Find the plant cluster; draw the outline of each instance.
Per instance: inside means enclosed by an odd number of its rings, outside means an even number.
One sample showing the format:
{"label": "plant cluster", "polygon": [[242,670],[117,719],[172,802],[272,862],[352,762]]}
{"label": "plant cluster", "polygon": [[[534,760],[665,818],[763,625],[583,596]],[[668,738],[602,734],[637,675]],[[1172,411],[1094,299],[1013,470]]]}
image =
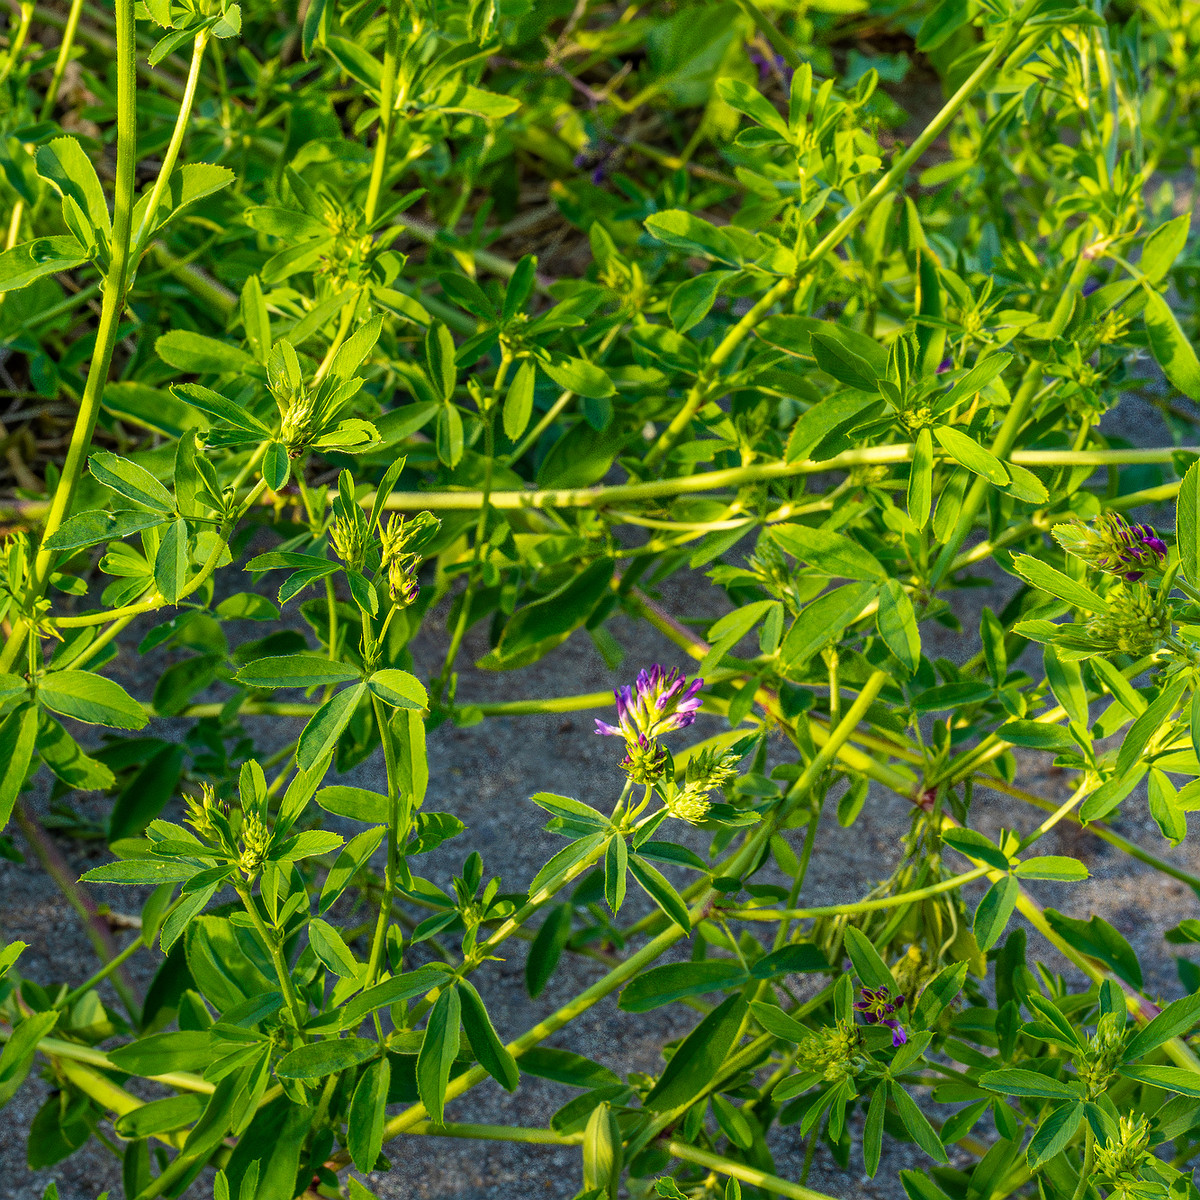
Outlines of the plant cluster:
{"label": "plant cluster", "polygon": [[[1072,821],[1200,893],[1200,879],[1117,833],[1107,819],[1143,803],[1172,847],[1200,802],[1200,451],[1186,447],[1200,386],[1191,307],[1200,274],[1170,179],[1197,162],[1197,5],[1011,0],[660,0],[638,5],[490,0],[70,2],[68,11],[18,0],[0,61],[0,190],[8,217],[0,260],[1,432],[11,485],[0,564],[0,822],[21,828],[0,850],[39,857],[83,920],[102,961],[83,981],[26,977],[18,941],[0,951],[0,1105],[37,1069],[53,1087],[29,1130],[29,1166],[52,1167],[95,1138],[119,1157],[128,1200],[210,1191],[215,1200],[363,1199],[412,1137],[471,1137],[581,1147],[580,1200],[628,1197],[826,1199],[806,1184],[819,1145],[844,1169],[878,1174],[887,1141],[914,1142],[924,1165],[898,1174],[911,1199],[1200,1200],[1187,1166],[1200,1148],[1200,969],[1181,956],[1182,999],[1146,995],[1139,958],[1117,928],[1042,906],[1038,881],[1084,884],[1085,864],[1037,844]],[[434,883],[420,856],[467,832],[454,814],[430,811],[426,736],[493,717],[593,709],[613,763],[608,802],[533,794],[562,846],[520,891],[502,887],[504,863],[467,849],[451,886]],[[821,823],[855,824],[876,785],[912,801],[898,866],[866,896],[830,907],[801,906]],[[627,1014],[682,1002],[699,1015],[656,1073],[625,1075],[548,1042],[615,993]],[[515,673],[582,636],[631,683],[607,693],[477,702],[459,691],[459,657],[473,628],[487,644],[479,668]],[[527,992],[537,998],[568,953],[595,960],[595,982],[525,1032],[496,1031],[476,983],[524,942]],[[514,1092],[529,1075],[576,1089],[545,1128],[455,1123],[454,1101],[488,1078]],[[74,881],[28,794],[50,788],[57,833],[89,833],[72,793],[106,793],[108,861]],[[1103,414],[1138,393],[1158,404],[1175,444],[1135,448],[1105,432]],[[651,622],[696,670],[624,662],[611,617]],[[661,583],[703,570],[729,611],[700,623],[661,606]],[[119,947],[88,892],[97,882],[138,888],[137,935]],[[1009,599],[964,631],[955,593],[989,583],[985,564],[1010,578]],[[977,829],[979,799],[1001,794],[1048,815],[992,837]],[[168,662],[147,696],[117,680],[120,650]],[[433,619],[445,620],[441,668],[419,679],[410,644]],[[1018,769],[1050,761],[1072,785],[1061,803],[1021,784]],[[788,1139],[806,1148],[800,1179],[778,1173],[772,1151]],[[930,653],[934,623],[970,644],[956,662]],[[258,716],[289,729],[282,751],[257,744]],[[134,955],[158,964],[145,996],[126,977]],[[380,791],[336,782],[370,758]],[[1175,530],[1151,527],[1146,506],[1174,502]],[[935,97],[923,125],[904,111],[909,96]],[[1166,940],[1200,942],[1200,920],[1185,920]]]}

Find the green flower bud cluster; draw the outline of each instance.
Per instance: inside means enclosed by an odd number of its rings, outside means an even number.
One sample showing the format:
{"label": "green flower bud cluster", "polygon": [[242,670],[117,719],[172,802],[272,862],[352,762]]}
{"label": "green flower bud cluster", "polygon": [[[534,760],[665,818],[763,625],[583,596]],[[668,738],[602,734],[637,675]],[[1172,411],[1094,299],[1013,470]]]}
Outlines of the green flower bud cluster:
{"label": "green flower bud cluster", "polygon": [[241,831],[241,852],[238,866],[249,879],[258,873],[266,859],[270,841],[270,831],[257,813],[245,813]]}
{"label": "green flower bud cluster", "polygon": [[1092,1035],[1082,1061],[1076,1065],[1080,1080],[1084,1084],[1089,1100],[1102,1095],[1110,1085],[1122,1058],[1126,1040],[1125,1028],[1120,1018],[1116,1013],[1105,1013],[1098,1020],[1096,1032]]}
{"label": "green flower bud cluster", "polygon": [[1121,652],[1140,657],[1153,653],[1160,648],[1172,629],[1171,615],[1164,597],[1158,597],[1145,586],[1139,585],[1121,585],[1111,590],[1107,596],[1108,610],[1092,618],[1087,625],[1089,637],[1098,650],[1110,652]]}
{"label": "green flower bud cluster", "polygon": [[409,519],[397,514],[392,515],[386,527],[381,526],[379,530],[381,544],[382,568],[386,571],[390,596],[393,602],[406,606],[416,601],[419,589],[416,573],[422,559],[416,548],[430,538],[441,523],[428,512],[422,512]]}
{"label": "green flower bud cluster", "polygon": [[853,1021],[839,1020],[834,1025],[814,1030],[797,1048],[796,1065],[799,1072],[820,1074],[823,1080],[834,1083],[857,1073],[860,1056],[859,1033]]}
{"label": "green flower bud cluster", "polygon": [[1095,1151],[1095,1168],[1097,1179],[1123,1195],[1128,1193],[1131,1186],[1139,1182],[1139,1175],[1143,1168],[1155,1160],[1149,1148],[1150,1126],[1144,1114],[1119,1116],[1117,1137],[1105,1145],[1097,1145]]}

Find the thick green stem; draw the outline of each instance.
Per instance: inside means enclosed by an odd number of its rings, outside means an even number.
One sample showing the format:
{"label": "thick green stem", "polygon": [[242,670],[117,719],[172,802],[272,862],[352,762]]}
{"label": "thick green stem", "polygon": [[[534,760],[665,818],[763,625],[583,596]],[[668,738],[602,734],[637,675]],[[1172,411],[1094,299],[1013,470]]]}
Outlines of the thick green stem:
{"label": "thick green stem", "polygon": [[[116,182],[110,258],[95,346],[69,447],[63,463],[62,473],[44,525],[42,546],[35,561],[30,587],[32,598],[40,598],[47,587],[54,555],[46,546],[46,541],[61,525],[71,507],[86,460],[99,411],[103,389],[109,373],[128,284],[136,159],[136,70],[134,0],[115,0],[116,32],[116,97],[117,131]],[[15,623],[0,657],[0,671],[10,670],[27,636],[27,623],[23,619]]]}

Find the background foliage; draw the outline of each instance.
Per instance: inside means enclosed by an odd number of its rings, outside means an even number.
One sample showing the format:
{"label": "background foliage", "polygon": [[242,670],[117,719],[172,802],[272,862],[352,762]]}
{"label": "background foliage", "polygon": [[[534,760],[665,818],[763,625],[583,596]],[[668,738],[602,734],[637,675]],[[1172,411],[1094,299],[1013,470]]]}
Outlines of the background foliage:
{"label": "background foliage", "polygon": [[[478,1],[224,5],[222,0],[43,7],[19,0],[0,65],[7,242],[0,259],[4,461],[11,486],[0,585],[0,802],[86,923],[102,963],[86,981],[22,978],[19,942],[0,956],[0,1103],[36,1068],[55,1086],[30,1128],[29,1165],[52,1166],[95,1137],[121,1157],[125,1195],[140,1200],[197,1189],[227,1200],[370,1194],[346,1169],[385,1171],[407,1136],[460,1136],[580,1146],[584,1197],[820,1196],[775,1172],[771,1144],[788,1135],[874,1177],[885,1138],[913,1142],[925,1164],[898,1179],[910,1198],[1195,1196],[1187,1164],[1200,1144],[1199,977],[1181,957],[1182,999],[1147,997],[1137,956],[1115,927],[1041,907],[1038,882],[1082,883],[1086,866],[1035,844],[1061,821],[1080,822],[1200,892],[1200,882],[1104,826],[1118,806],[1147,804],[1166,841],[1181,842],[1200,787],[1200,472],[1187,445],[1200,392],[1188,210],[1195,151],[1197,6],[1029,0],[604,5]],[[562,847],[521,893],[502,890],[503,853],[483,859],[455,815],[427,810],[426,734],[496,715],[594,709],[612,749],[612,805],[537,793]],[[876,785],[914,802],[900,867],[866,897],[830,908],[799,907],[821,820],[853,826]],[[620,665],[615,612],[653,623],[697,662],[697,683],[637,662],[617,698],[521,696],[521,671],[576,635]],[[699,1018],[656,1075],[626,1076],[545,1042],[606,995],[630,1014],[684,1002]],[[566,952],[593,955],[605,969],[581,995],[505,1043],[472,983],[526,940],[525,986],[538,997]],[[511,1092],[529,1074],[579,1089],[544,1129],[453,1123],[452,1101],[490,1076]],[[107,792],[110,861],[75,883],[22,792],[51,779],[60,828],[87,833],[70,793]],[[1132,448],[1106,435],[1100,418],[1131,391],[1154,396],[1180,445]],[[473,626],[488,630],[484,669],[512,672],[514,700],[484,705],[458,693],[456,663]],[[664,611],[656,589],[678,571],[705,572],[728,610],[713,622]],[[141,888],[140,934],[119,948],[87,894],[97,881]],[[1050,815],[993,839],[971,827],[978,794],[1006,794]],[[1021,784],[1014,747],[1045,754],[1073,783],[1059,806]],[[1008,575],[1018,590],[963,632],[953,594]],[[149,695],[135,696],[112,676],[120,648],[168,662]],[[449,891],[423,877],[421,855],[461,835],[464,864]],[[441,669],[418,679],[409,646],[433,617],[446,624]],[[973,648],[955,662],[921,653],[931,621],[964,633]],[[160,964],[147,996],[135,995],[122,967],[135,954]],[[1144,505],[1175,501],[1174,532],[1136,522]],[[383,791],[337,781],[375,755]],[[254,716],[278,718],[287,744],[256,745]],[[699,709],[724,721],[711,737],[684,736]],[[1165,934],[1177,945],[1200,940],[1191,919]]]}

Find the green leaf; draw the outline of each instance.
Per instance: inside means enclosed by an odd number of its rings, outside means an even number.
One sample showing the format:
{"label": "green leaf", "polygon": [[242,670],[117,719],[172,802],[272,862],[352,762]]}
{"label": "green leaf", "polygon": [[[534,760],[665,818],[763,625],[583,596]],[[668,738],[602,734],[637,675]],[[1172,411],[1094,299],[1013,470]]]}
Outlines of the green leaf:
{"label": "green leaf", "polygon": [[1174,313],[1162,296],[1148,286],[1145,290],[1146,300],[1144,318],[1151,351],[1171,384],[1190,399],[1200,401],[1200,361],[1182,330]]}
{"label": "green leaf", "polygon": [[1155,229],[1145,240],[1139,268],[1151,283],[1159,283],[1164,279],[1186,245],[1190,226],[1190,214],[1185,212]]}
{"label": "green leaf", "polygon": [[943,841],[962,853],[999,870],[1007,871],[1010,865],[1008,856],[991,840],[977,830],[961,827],[946,827],[942,833]]}
{"label": "green leaf", "polygon": [[1191,1097],[1200,1097],[1200,1074],[1183,1068],[1163,1065],[1144,1065],[1140,1066],[1122,1066],[1118,1072],[1124,1077]]}
{"label": "green leaf", "polygon": [[772,527],[770,534],[783,550],[798,560],[807,563],[818,572],[829,576],[854,580],[881,581],[887,578],[886,573],[878,561],[849,537],[828,529],[816,529],[797,524],[785,524]]}
{"label": "green leaf", "polygon": [[698,675],[705,676],[716,667],[727,652],[750,631],[776,602],[771,599],[751,603],[722,616],[709,627],[706,635],[710,648],[697,669]]}
{"label": "green leaf", "polygon": [[910,471],[907,493],[907,503],[910,516],[919,529],[923,529],[928,523],[931,511],[932,497],[932,473],[933,461],[932,436],[928,428],[922,428],[917,435]]}
{"label": "green leaf", "polygon": [[27,778],[37,740],[38,716],[35,706],[27,705],[7,715],[0,724],[0,831],[6,827],[21,789]]}
{"label": "green leaf", "polygon": [[1181,1036],[1190,1031],[1200,1018],[1200,993],[1173,1001],[1135,1035],[1125,1048],[1124,1062],[1133,1062],[1151,1052],[1159,1046],[1173,1038]]}
{"label": "green leaf", "polygon": [[81,878],[81,882],[86,882],[157,886],[162,884],[186,881],[202,869],[193,863],[158,858],[122,860],[102,865],[87,872]]}
{"label": "green leaf", "polygon": [[1082,862],[1074,858],[1063,856],[1042,856],[1026,859],[1015,868],[1014,874],[1020,879],[1039,879],[1066,882],[1080,882],[1089,878],[1089,872]]}
{"label": "green leaf", "polygon": [[927,53],[936,49],[944,43],[968,21],[971,12],[969,0],[941,0],[925,17],[917,33],[916,48],[920,53]]}
{"label": "green leaf", "polygon": [[877,1172],[881,1154],[884,1119],[886,1111],[887,1083],[882,1081],[874,1087],[866,1116],[863,1135],[863,1151],[864,1167],[869,1178],[873,1178]]}
{"label": "green leaf", "polygon": [[324,966],[336,975],[345,979],[356,979],[363,970],[363,965],[357,962],[337,929],[324,920],[315,917],[310,920],[308,927],[309,941],[315,955]]}
{"label": "green leaf", "polygon": [[533,360],[526,360],[520,364],[507,391],[503,408],[503,426],[505,434],[511,441],[516,442],[525,431],[532,416],[536,374],[536,368]]}
{"label": "green leaf", "polygon": [[444,1124],[445,1095],[451,1068],[459,1047],[459,1029],[461,1014],[461,1002],[457,986],[450,985],[441,992],[430,1013],[418,1056],[416,1072],[419,1095],[431,1121],[436,1125]]}
{"label": "green leaf", "polygon": [[544,644],[562,640],[585,621],[602,597],[609,593],[614,561],[607,558],[601,558],[585,567],[558,589],[541,599],[517,609],[506,623],[497,648],[498,666]]}
{"label": "green leaf", "polygon": [[301,1045],[284,1056],[276,1066],[275,1074],[282,1079],[320,1079],[349,1068],[355,1067],[374,1058],[380,1051],[378,1043],[367,1039],[353,1037],[342,1039],[328,1039]]}
{"label": "green leaf", "polygon": [[366,864],[383,839],[385,829],[381,826],[361,832],[349,841],[339,855],[333,867],[327,875],[321,890],[318,907],[318,913],[325,913],[351,883],[357,874]]}
{"label": "green leaf", "polygon": [[1048,721],[1026,720],[1017,720],[1007,722],[996,730],[996,735],[1014,745],[1032,749],[1052,751],[1056,753],[1078,751],[1078,746],[1067,730]]}
{"label": "green leaf", "polygon": [[54,534],[45,541],[44,545],[47,550],[71,550],[120,539],[164,523],[160,512],[147,512],[139,510],[101,510],[79,513],[65,521]]}
{"label": "green leaf", "polygon": [[190,555],[189,548],[189,537],[186,522],[180,517],[168,525],[160,543],[154,564],[154,575],[156,587],[167,604],[176,604],[186,583]]}
{"label": "green leaf", "polygon": [[869,939],[859,929],[848,925],[845,935],[845,949],[860,980],[865,986],[873,989],[883,987],[891,991],[895,990],[895,981],[891,972]]}
{"label": "green leaf", "polygon": [[0,294],[23,289],[40,278],[81,267],[90,260],[74,236],[55,236],[35,239],[0,253]]}
{"label": "green leaf", "polygon": [[171,494],[156,478],[143,468],[132,462],[108,451],[96,451],[89,457],[89,471],[100,483],[121,495],[163,515],[172,513],[175,509],[175,501]]}
{"label": "green leaf", "polygon": [[829,329],[829,331],[814,331],[811,335],[812,350],[819,368],[838,381],[859,391],[874,392],[877,386],[878,377],[870,362],[861,356],[847,344],[846,339]]}
{"label": "green leaf", "polygon": [[961,990],[964,983],[969,963],[963,961],[943,968],[921,991],[913,1013],[914,1024],[920,1028],[931,1028]]}
{"label": "green leaf", "polygon": [[889,1086],[890,1093],[906,1129],[925,1153],[939,1163],[947,1163],[947,1155],[939,1137],[920,1109],[900,1084],[892,1080]]}
{"label": "green leaf", "polygon": [[288,687],[303,688],[334,685],[360,679],[360,672],[354,667],[312,654],[292,654],[259,659],[242,668],[236,676],[238,682],[257,688],[279,688]]}
{"label": "green leaf", "polygon": [[921,649],[920,634],[913,605],[905,589],[897,580],[889,578],[884,581],[879,597],[879,605],[876,615],[876,627],[883,641],[908,671],[913,672],[919,666]]}
{"label": "green leaf", "polygon": [[606,902],[614,916],[618,913],[623,904],[626,892],[626,877],[628,870],[628,850],[624,836],[616,835],[610,839],[605,855],[604,880]]}
{"label": "green leaf", "polygon": [[148,1035],[109,1052],[109,1060],[119,1071],[150,1078],[178,1071],[192,1071],[205,1068],[213,1059],[215,1038],[209,1030],[182,1030]]}
{"label": "green leaf", "polygon": [[615,394],[615,388],[609,376],[598,366],[581,358],[559,358],[541,361],[541,367],[547,376],[565,390],[589,398],[599,400],[610,398]]}
{"label": "green leaf", "polygon": [[1187,815],[1180,803],[1177,792],[1167,775],[1159,769],[1151,769],[1149,773],[1148,800],[1150,812],[1164,838],[1168,839],[1173,846],[1181,844],[1187,834]]}
{"label": "green leaf", "polygon": [[1027,1160],[1031,1170],[1035,1170],[1047,1163],[1064,1149],[1075,1135],[1084,1114],[1084,1105],[1077,1102],[1064,1104],[1052,1112],[1042,1121],[1030,1142],[1027,1151]]}
{"label": "green leaf", "polygon": [[78,142],[73,137],[60,137],[38,148],[36,155],[37,172],[51,184],[61,196],[72,198],[86,216],[99,242],[107,241],[112,231],[109,210],[96,169]]}
{"label": "green leaf", "polygon": [[1200,462],[1193,462],[1184,475],[1180,485],[1176,509],[1177,520],[1176,537],[1181,567],[1186,578],[1194,585],[1200,583]]}
{"label": "green leaf", "polygon": [[977,908],[974,919],[973,929],[980,951],[985,953],[996,943],[1006,927],[1014,909],[1020,890],[1019,882],[1009,874],[991,886]]}
{"label": "green leaf", "polygon": [[648,862],[639,856],[635,855],[630,858],[629,865],[630,872],[641,887],[672,921],[686,933],[690,932],[691,927],[687,904],[664,876]]}
{"label": "green leaf", "polygon": [[94,673],[80,670],[63,670],[46,674],[38,682],[37,694],[40,703],[59,714],[85,723],[130,730],[142,729],[149,722],[145,710],[114,681]]}
{"label": "green leaf", "polygon": [[780,656],[785,672],[798,669],[826,646],[840,638],[846,627],[859,617],[877,591],[876,585],[864,582],[841,585],[824,593],[802,610],[786,636],[780,650]]}
{"label": "green leaf", "polygon": [[984,1088],[1002,1095],[1075,1101],[1082,1098],[1078,1085],[1066,1082],[1036,1071],[1020,1068],[1014,1068],[985,1072],[978,1080]]}
{"label": "green leaf", "polygon": [[343,785],[325,787],[316,793],[315,798],[318,805],[328,812],[370,824],[387,824],[390,818],[390,801],[386,795],[355,787]]}
{"label": "green leaf", "polygon": [[192,383],[186,383],[172,387],[173,393],[184,398],[188,404],[217,421],[231,426],[253,437],[266,439],[270,432],[266,426],[239,404],[208,388]]}
{"label": "green leaf", "polygon": [[346,1004],[343,1013],[343,1028],[355,1028],[365,1017],[382,1008],[429,993],[447,982],[447,975],[437,967],[427,966],[412,972],[401,974],[365,990]]}
{"label": "green leaf", "polygon": [[268,443],[262,462],[261,471],[263,480],[272,491],[279,492],[286,486],[291,472],[290,457],[286,446],[279,441],[273,440]]}
{"label": "green leaf", "polygon": [[1106,602],[1086,585],[1067,576],[1053,567],[1032,556],[1020,554],[1012,557],[1013,568],[1018,575],[1033,586],[1074,606],[1096,613],[1104,613],[1107,609]]}
{"label": "green leaf", "polygon": [[709,1087],[735,1045],[747,1008],[747,1002],[739,993],[728,997],[696,1026],[678,1047],[660,1078],[644,1099],[644,1108],[662,1113],[681,1111]]}
{"label": "green leaf", "polygon": [[685,998],[717,991],[731,991],[746,982],[749,977],[740,963],[726,959],[707,959],[702,961],[667,964],[652,968],[634,978],[621,993],[618,1007],[627,1012],[645,1012]]}
{"label": "green leaf", "polygon": [[711,223],[682,210],[674,209],[652,214],[644,222],[646,230],[656,239],[678,249],[702,255],[732,265],[741,265],[741,256],[736,245],[728,235]]}
{"label": "green leaf", "polygon": [[353,1093],[347,1119],[347,1148],[356,1167],[365,1174],[372,1170],[382,1150],[391,1067],[385,1054],[366,1068]]}
{"label": "green leaf", "polygon": [[1133,724],[1123,740],[1117,755],[1116,772],[1119,776],[1125,775],[1139,759],[1146,746],[1176,708],[1189,684],[1187,677],[1180,675],[1168,682]]}
{"label": "green leaf", "polygon": [[787,123],[771,102],[754,88],[741,80],[734,78],[721,78],[716,81],[716,92],[727,105],[764,127],[772,130],[790,141],[790,133]]}
{"label": "green leaf", "polygon": [[668,314],[676,331],[681,334],[686,333],[702,321],[712,309],[722,284],[730,278],[731,273],[713,270],[704,272],[680,283],[672,292],[668,305]]}
{"label": "green leaf", "polygon": [[459,982],[458,989],[460,994],[462,1023],[476,1058],[481,1066],[509,1092],[515,1091],[519,1083],[519,1073],[515,1059],[499,1038],[492,1024],[479,993],[470,982],[464,979]]}
{"label": "green leaf", "polygon": [[155,343],[155,351],[166,364],[184,372],[198,374],[244,373],[257,365],[254,358],[235,344],[218,340],[189,330],[172,330],[159,337]]}
{"label": "green leaf", "polygon": [[366,681],[371,693],[390,706],[395,708],[420,710],[428,707],[428,696],[424,687],[416,677],[407,672],[394,669],[384,669],[373,673]]}
{"label": "green leaf", "polygon": [[1126,939],[1114,928],[1100,917],[1094,916],[1088,921],[1068,917],[1052,908],[1045,908],[1046,920],[1053,930],[1076,949],[1099,960],[1133,988],[1140,989],[1143,983],[1141,968],[1136,955]]}
{"label": "green leaf", "polygon": [[571,933],[572,923],[572,910],[570,904],[562,904],[551,909],[534,938],[526,959],[525,970],[526,989],[531,998],[536,998],[543,991],[560,959]]}
{"label": "green leaf", "polygon": [[989,451],[955,428],[939,424],[934,430],[935,437],[944,450],[964,467],[996,486],[1006,486],[1010,481],[1010,477],[1003,464]]}

